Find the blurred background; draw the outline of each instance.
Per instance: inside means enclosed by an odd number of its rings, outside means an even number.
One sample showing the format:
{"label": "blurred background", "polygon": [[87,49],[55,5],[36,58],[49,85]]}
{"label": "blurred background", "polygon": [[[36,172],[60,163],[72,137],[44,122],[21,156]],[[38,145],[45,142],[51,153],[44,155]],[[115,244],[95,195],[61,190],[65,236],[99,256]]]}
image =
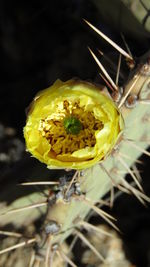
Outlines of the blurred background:
{"label": "blurred background", "polygon": [[[122,33],[137,63],[141,62],[141,57],[148,52],[150,45],[150,2],[137,0],[133,1],[110,0],[67,0],[43,1],[39,0],[35,1],[17,1],[1,0],[0,3],[0,171],[0,201],[10,203],[21,196],[31,193],[35,189],[29,188],[27,190],[16,187],[17,184],[23,181],[47,179],[50,177],[53,179],[57,178],[64,172],[60,171],[49,171],[35,159],[31,158],[29,154],[25,152],[25,148],[23,134],[23,129],[26,119],[26,110],[35,95],[38,91],[50,86],[57,78],[65,81],[72,78],[77,78],[90,81],[104,85],[105,84],[98,74],[98,68],[88,51],[87,46],[91,47],[96,54],[99,48],[106,56],[101,56],[101,60],[112,78],[115,79],[118,59],[119,54],[87,26],[83,20],[85,18],[125,49],[125,44],[121,35]],[[148,206],[144,207],[133,197],[122,195],[117,198],[114,206],[111,212],[118,219],[117,223],[122,233],[122,238],[126,255],[134,265],[142,267],[150,266],[150,210]],[[149,158],[142,156],[143,165],[139,166],[143,180],[142,184],[146,193],[150,196],[149,168],[150,160]],[[123,85],[127,80],[130,73],[124,59],[122,62],[119,85]],[[137,13],[141,8],[141,14]]]}

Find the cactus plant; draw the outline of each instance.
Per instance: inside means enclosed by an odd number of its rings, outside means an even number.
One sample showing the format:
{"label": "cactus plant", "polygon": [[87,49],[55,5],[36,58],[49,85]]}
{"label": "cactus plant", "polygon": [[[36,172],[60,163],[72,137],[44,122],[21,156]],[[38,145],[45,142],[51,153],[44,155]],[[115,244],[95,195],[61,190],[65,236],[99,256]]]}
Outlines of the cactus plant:
{"label": "cactus plant", "polygon": [[[19,259],[15,266],[50,266],[54,267],[57,266],[57,260],[66,262],[72,266],[77,266],[69,256],[71,253],[64,241],[72,234],[82,240],[93,252],[101,261],[105,261],[104,257],[99,252],[79,230],[83,228],[88,229],[93,229],[98,232],[98,228],[86,222],[91,210],[103,218],[113,227],[118,230],[115,224],[113,217],[101,209],[101,205],[109,204],[103,201],[103,197],[107,192],[111,191],[110,205],[113,205],[113,190],[115,187],[124,192],[129,194],[133,194],[143,203],[150,200],[144,193],[139,182],[138,173],[133,170],[133,164],[137,161],[139,156],[143,153],[150,155],[146,150],[149,143],[149,139],[148,135],[150,126],[147,122],[149,121],[149,105],[150,65],[147,57],[142,66],[135,67],[134,61],[132,57],[113,43],[126,58],[130,68],[134,68],[133,73],[124,86],[123,91],[118,85],[113,83],[109,76],[107,76],[107,84],[114,91],[110,95],[105,88],[101,88],[102,95],[107,95],[105,102],[110,102],[110,106],[116,107],[119,112],[123,116],[125,127],[122,135],[119,135],[123,128],[121,122],[116,125],[117,130],[112,126],[110,136],[117,135],[114,142],[112,137],[109,150],[108,148],[101,158],[98,157],[92,166],[88,163],[89,158],[85,160],[86,164],[78,164],[78,162],[73,164],[56,164],[56,166],[77,169],[74,173],[66,169],[66,175],[57,180],[51,181],[41,181],[35,185],[49,185],[49,189],[44,191],[45,195],[41,196],[36,193],[32,194],[29,200],[25,198],[20,199],[12,204],[11,207],[5,207],[0,215],[2,219],[2,226],[9,223],[13,223],[15,232],[2,231],[1,233],[7,236],[11,236],[12,242],[12,246],[2,248],[0,254],[23,247],[27,247],[26,255],[30,254],[30,258],[26,261]],[[38,158],[37,153],[34,152],[36,139],[32,139],[29,150]],[[125,177],[126,172],[130,174],[136,187],[129,184]],[[90,50],[94,58],[100,67],[106,77],[106,73],[100,62],[93,52]],[[30,133],[25,127],[25,134],[27,142],[31,138]],[[40,225],[36,229],[33,223],[36,220],[40,220]],[[106,146],[108,141],[108,135],[103,141],[102,145]],[[46,158],[44,160],[40,158],[41,161],[48,162],[48,167],[52,161]],[[40,104],[39,103],[40,94],[36,99],[36,105]],[[3,264],[8,264],[4,255]],[[88,23],[95,30],[100,33],[94,26]],[[58,262],[58,266],[64,265],[66,264]],[[28,128],[33,123],[29,120]],[[40,112],[43,111],[41,106],[39,105]],[[115,117],[120,116],[117,111]],[[33,185],[33,183],[26,183],[26,185]],[[114,121],[111,116],[110,114],[110,121]],[[21,226],[24,232],[20,233]],[[79,93],[82,97],[83,90]],[[35,109],[32,105],[31,112]],[[17,244],[13,239],[17,238]],[[4,245],[8,244],[6,239]],[[30,205],[30,201],[35,202]],[[13,258],[17,258],[16,253]],[[66,123],[64,125],[68,129]],[[95,86],[89,85],[93,88]],[[133,127],[136,129],[134,132]]]}

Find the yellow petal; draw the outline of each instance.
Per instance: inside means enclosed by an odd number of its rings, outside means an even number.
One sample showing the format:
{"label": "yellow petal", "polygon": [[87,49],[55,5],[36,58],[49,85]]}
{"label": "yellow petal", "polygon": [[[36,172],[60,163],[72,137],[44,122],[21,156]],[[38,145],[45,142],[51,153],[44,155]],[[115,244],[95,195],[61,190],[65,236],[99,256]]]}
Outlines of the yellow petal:
{"label": "yellow petal", "polygon": [[[48,168],[65,168],[82,169],[90,167],[104,159],[111,151],[124,127],[122,116],[111,99],[107,96],[96,86],[90,83],[79,81],[71,80],[64,82],[57,80],[52,86],[38,93],[31,105],[28,115],[26,125],[24,128],[24,134],[27,150],[35,157],[46,164],[47,164]],[[79,133],[75,135],[66,132],[63,123],[64,118],[69,116],[74,116],[81,122],[83,127]]]}

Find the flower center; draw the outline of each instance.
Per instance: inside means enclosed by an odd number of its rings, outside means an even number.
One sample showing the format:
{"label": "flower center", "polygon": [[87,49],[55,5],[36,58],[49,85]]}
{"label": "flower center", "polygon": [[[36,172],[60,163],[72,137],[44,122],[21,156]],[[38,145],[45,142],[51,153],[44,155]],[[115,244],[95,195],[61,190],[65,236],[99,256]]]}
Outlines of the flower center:
{"label": "flower center", "polygon": [[65,129],[68,134],[72,134],[75,135],[79,134],[82,128],[82,125],[79,119],[73,116],[71,116],[66,118],[65,118],[63,122],[64,126]]}
{"label": "flower center", "polygon": [[103,123],[99,120],[95,118],[93,111],[87,111],[84,107],[80,107],[79,102],[72,103],[71,101],[65,100],[61,108],[59,106],[55,113],[46,118],[41,120],[40,123],[39,130],[43,137],[47,139],[51,146],[51,150],[56,156],[59,155],[70,154],[80,149],[87,147],[94,147],[96,143],[95,132],[103,128]]}

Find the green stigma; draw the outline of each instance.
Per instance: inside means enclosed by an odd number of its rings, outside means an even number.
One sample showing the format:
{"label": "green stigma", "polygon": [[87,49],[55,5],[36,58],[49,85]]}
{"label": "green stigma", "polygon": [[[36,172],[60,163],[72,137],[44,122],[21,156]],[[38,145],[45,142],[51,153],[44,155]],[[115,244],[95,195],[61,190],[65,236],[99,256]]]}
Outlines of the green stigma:
{"label": "green stigma", "polygon": [[72,134],[76,135],[79,134],[79,133],[82,129],[82,125],[80,121],[80,120],[73,116],[72,116],[65,118],[63,123],[64,125],[64,127],[66,131],[68,134]]}

